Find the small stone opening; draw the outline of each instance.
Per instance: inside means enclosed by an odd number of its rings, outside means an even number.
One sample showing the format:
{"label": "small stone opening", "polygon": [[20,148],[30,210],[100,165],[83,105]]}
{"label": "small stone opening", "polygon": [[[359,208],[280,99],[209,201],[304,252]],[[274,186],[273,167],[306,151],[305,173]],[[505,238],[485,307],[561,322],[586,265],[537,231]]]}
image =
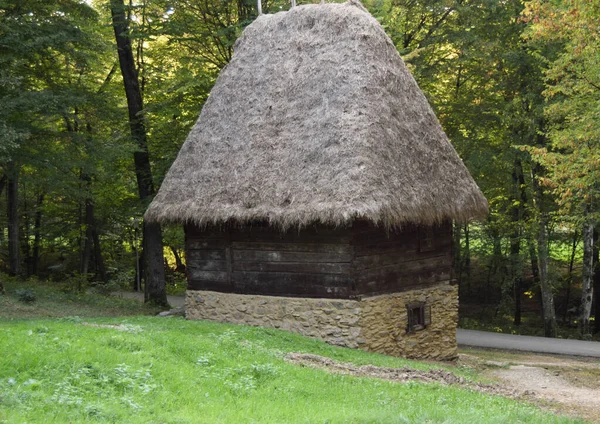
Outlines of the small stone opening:
{"label": "small stone opening", "polygon": [[431,306],[421,302],[419,303],[413,303],[406,305],[407,311],[407,327],[406,332],[410,334],[419,331],[424,330],[427,326],[431,325]]}

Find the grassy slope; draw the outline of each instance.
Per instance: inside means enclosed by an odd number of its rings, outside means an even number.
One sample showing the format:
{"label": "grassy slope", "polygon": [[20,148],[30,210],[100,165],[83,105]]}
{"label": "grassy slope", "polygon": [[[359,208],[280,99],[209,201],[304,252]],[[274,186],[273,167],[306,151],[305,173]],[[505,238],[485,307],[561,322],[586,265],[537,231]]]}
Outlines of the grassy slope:
{"label": "grassy slope", "polygon": [[[57,283],[42,283],[38,281],[26,282],[21,282],[0,274],[3,283],[6,291],[6,295],[0,295],[0,318],[14,319],[27,318],[43,318],[73,316],[89,317],[100,316],[144,315],[155,314],[161,309],[155,307],[144,305],[137,301],[129,299],[123,299],[101,295],[94,293],[79,293],[74,290],[64,290],[66,287]],[[25,289],[31,291],[37,300],[32,303],[23,303],[18,300],[17,291]]]}
{"label": "grassy slope", "polygon": [[86,322],[97,324],[124,324],[121,329],[89,326],[76,318],[23,320],[11,321],[0,318],[0,422],[82,422],[86,421],[160,423],[411,423],[415,422],[480,423],[516,423],[520,422],[563,423],[574,421],[541,413],[533,407],[502,398],[433,384],[399,384],[371,379],[329,374],[323,371],[299,367],[283,361],[284,352],[309,352],[353,363],[428,368],[426,364],[330,346],[318,341],[281,331],[170,318],[135,317],[93,319]]}

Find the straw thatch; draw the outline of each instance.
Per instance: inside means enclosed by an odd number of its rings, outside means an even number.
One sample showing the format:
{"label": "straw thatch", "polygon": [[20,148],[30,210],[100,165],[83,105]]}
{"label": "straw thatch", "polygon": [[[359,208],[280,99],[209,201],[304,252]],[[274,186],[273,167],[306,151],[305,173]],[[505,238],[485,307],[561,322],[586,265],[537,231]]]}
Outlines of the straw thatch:
{"label": "straw thatch", "polygon": [[448,140],[428,103],[388,37],[375,19],[356,0],[343,4],[307,5],[271,15],[263,15],[246,28],[235,47],[235,53],[230,63],[221,73],[196,123],[145,216],[150,221],[205,224],[231,222],[267,221],[283,228],[318,223],[341,225],[356,219],[365,219],[387,226],[400,226],[406,223],[432,224],[447,220],[465,221],[487,215],[487,202]]}

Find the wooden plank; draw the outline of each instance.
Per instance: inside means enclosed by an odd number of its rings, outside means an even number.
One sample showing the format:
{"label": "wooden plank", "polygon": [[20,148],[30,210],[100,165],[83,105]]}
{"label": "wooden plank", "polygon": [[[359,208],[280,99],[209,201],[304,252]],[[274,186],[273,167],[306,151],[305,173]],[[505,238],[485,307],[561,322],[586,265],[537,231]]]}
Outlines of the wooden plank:
{"label": "wooden plank", "polygon": [[323,253],[301,252],[291,252],[248,250],[233,250],[233,258],[234,262],[239,261],[270,262],[299,262],[322,263],[337,263],[342,262],[351,263],[353,255],[349,252],[343,253]]}
{"label": "wooden plank", "polygon": [[342,228],[319,225],[307,227],[300,229],[295,228],[282,232],[275,227],[264,224],[253,224],[241,227],[215,227],[199,228],[193,225],[189,225],[185,227],[186,239],[190,238],[190,241],[203,240],[212,240],[216,241],[226,239],[226,234],[231,233],[232,239],[238,241],[294,242],[302,243],[309,242],[349,243],[352,237],[351,228]]}
{"label": "wooden plank", "polygon": [[299,284],[330,286],[334,287],[339,286],[347,285],[351,278],[347,275],[337,275],[298,273],[274,272],[244,272],[234,271],[232,274],[233,281],[243,283],[255,283],[260,284],[270,282],[275,282],[280,284],[284,284],[288,283],[292,284],[301,283]]}
{"label": "wooden plank", "polygon": [[187,290],[205,290],[216,291],[225,293],[229,293],[233,292],[231,285],[225,282],[219,281],[204,280],[196,279],[192,279],[188,278]]}
{"label": "wooden plank", "polygon": [[213,250],[224,249],[228,246],[228,242],[225,238],[215,239],[188,238],[186,241],[186,250]]}
{"label": "wooden plank", "polygon": [[253,294],[277,296],[319,298],[323,298],[346,299],[356,297],[347,287],[339,287],[327,288],[320,286],[311,286],[307,285],[303,286],[295,287],[284,286],[275,284],[269,285],[261,285],[257,286],[250,283],[234,282],[232,286],[224,282],[201,280],[190,280],[188,283],[188,290],[204,290],[217,291],[223,293]]}
{"label": "wooden plank", "polygon": [[245,250],[276,251],[295,252],[329,253],[351,254],[352,250],[352,246],[349,244],[316,243],[301,243],[277,242],[259,242],[261,241],[252,242],[232,241],[232,249]]}
{"label": "wooden plank", "polygon": [[342,244],[349,244],[352,238],[350,231],[341,229],[331,230],[325,227],[317,230],[313,229],[292,230],[282,233],[273,228],[257,230],[253,228],[239,229],[232,230],[231,236],[233,242],[255,242],[278,243],[319,243]]}
{"label": "wooden plank", "polygon": [[426,274],[422,273],[407,274],[405,273],[398,275],[391,274],[387,275],[385,279],[370,280],[357,282],[357,291],[363,295],[368,295],[399,292],[422,287],[427,287],[441,283],[449,280],[450,276],[450,272],[438,271],[432,271]]}
{"label": "wooden plank", "polygon": [[418,253],[418,246],[415,244],[410,244],[401,243],[394,241],[395,242],[379,243],[373,243],[361,245],[355,245],[354,247],[355,255],[358,257],[374,255],[381,255],[398,253],[405,252],[411,252]]}
{"label": "wooden plank", "polygon": [[392,239],[400,236],[405,237],[416,237],[418,231],[417,227],[413,226],[408,226],[401,229],[391,229],[387,230],[382,227],[369,226],[367,227],[353,227],[352,232],[355,237],[362,237],[383,239],[384,238]]}
{"label": "wooden plank", "polygon": [[197,280],[214,281],[223,283],[227,283],[228,279],[228,273],[225,271],[208,271],[197,269],[193,267],[188,267],[186,270],[188,280]]}
{"label": "wooden plank", "polygon": [[226,261],[220,260],[195,260],[193,261],[188,261],[187,268],[193,269],[201,271],[227,271],[227,265]]}
{"label": "wooden plank", "polygon": [[341,297],[345,298],[350,296],[353,281],[350,276],[344,275],[311,274],[299,273],[269,272],[234,272],[232,274],[233,285],[238,289],[246,290],[247,293],[258,293],[276,295],[303,295],[309,297]]}
{"label": "wooden plank", "polygon": [[451,259],[449,254],[439,258],[430,258],[426,260],[420,260],[408,262],[403,264],[385,267],[364,271],[358,274],[356,283],[358,292],[362,294],[387,293],[398,292],[412,288],[431,285],[450,280],[451,276]]}
{"label": "wooden plank", "polygon": [[235,261],[233,264],[233,271],[262,272],[289,272],[315,274],[350,274],[351,270],[351,263],[316,263],[294,262],[265,262]]}
{"label": "wooden plank", "polygon": [[415,250],[408,251],[396,250],[364,256],[357,256],[354,261],[357,270],[365,270],[395,265],[400,265],[408,262],[412,262],[420,260],[424,260],[432,258],[439,258],[449,256],[450,252],[447,248],[443,249],[439,248],[428,252],[419,252]]}
{"label": "wooden plank", "polygon": [[213,260],[226,261],[226,254],[225,249],[215,250],[211,250],[205,249],[207,250],[187,250],[187,263],[191,265],[196,261],[209,260]]}
{"label": "wooden plank", "polygon": [[404,262],[404,263],[378,267],[372,269],[364,270],[357,276],[357,281],[363,281],[373,279],[384,279],[391,275],[401,276],[403,274],[408,274],[412,275],[420,273],[427,274],[433,270],[439,270],[445,272],[450,273],[452,263],[450,254],[449,253],[439,256],[433,257]]}
{"label": "wooden plank", "polygon": [[186,237],[197,239],[223,239],[225,235],[229,230],[225,227],[205,227],[201,228],[194,225],[186,225],[184,229]]}
{"label": "wooden plank", "polygon": [[[394,251],[419,252],[419,239],[415,233],[404,235],[398,235],[388,238],[370,238],[366,236],[362,238],[355,238],[354,244],[356,256],[366,256],[374,254],[384,254],[390,251]],[[450,249],[452,244],[451,234],[447,232],[435,234],[433,248],[429,251],[420,253],[435,254]]]}
{"label": "wooden plank", "polygon": [[227,234],[227,246],[225,250],[226,262],[227,282],[230,286],[232,284],[232,280],[233,260],[231,242],[231,235],[229,231]]}

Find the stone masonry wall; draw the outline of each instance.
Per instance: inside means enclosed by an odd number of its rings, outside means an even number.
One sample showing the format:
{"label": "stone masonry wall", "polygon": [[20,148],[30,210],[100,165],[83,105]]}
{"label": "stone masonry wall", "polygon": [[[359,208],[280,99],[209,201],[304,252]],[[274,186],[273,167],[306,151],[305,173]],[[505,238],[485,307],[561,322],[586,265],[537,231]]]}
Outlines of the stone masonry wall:
{"label": "stone masonry wall", "polygon": [[[447,360],[456,358],[456,328],[458,320],[458,297],[457,286],[444,283],[434,287],[366,298],[359,300],[299,298],[234,294],[209,291],[188,291],[186,297],[186,318],[199,319],[277,328],[321,339],[331,344],[399,356]],[[407,316],[406,303],[425,302],[431,306],[431,325],[413,334],[406,334]]]}

